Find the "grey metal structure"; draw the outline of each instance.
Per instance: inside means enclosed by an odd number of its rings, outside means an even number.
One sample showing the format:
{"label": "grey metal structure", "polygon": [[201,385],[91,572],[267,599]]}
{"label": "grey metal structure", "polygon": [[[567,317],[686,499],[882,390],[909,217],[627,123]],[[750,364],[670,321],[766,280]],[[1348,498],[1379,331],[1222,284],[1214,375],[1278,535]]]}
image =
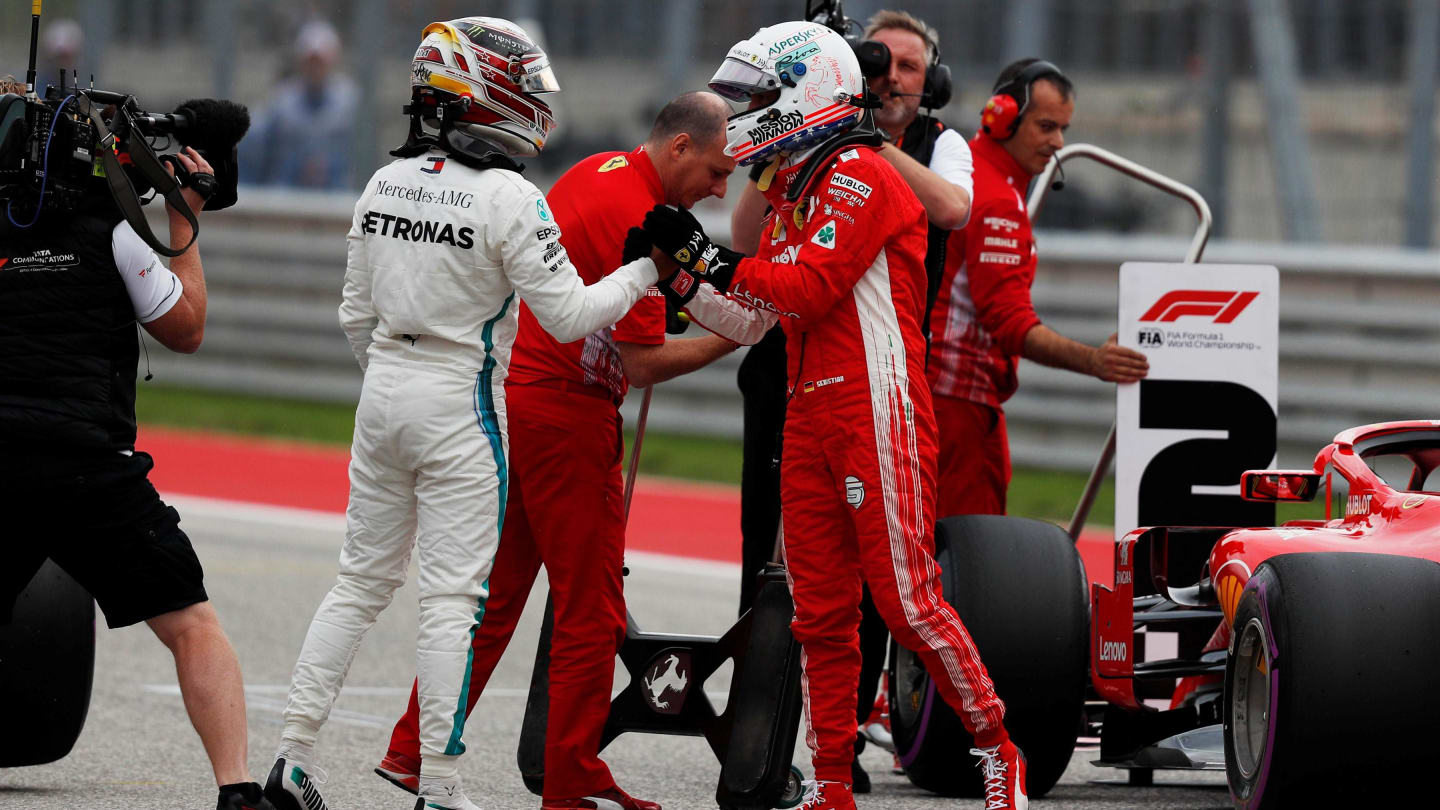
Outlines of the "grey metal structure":
{"label": "grey metal structure", "polygon": [[[1440,417],[1440,319],[1440,252],[1380,248],[1214,241],[1205,248],[1208,261],[1271,264],[1281,269],[1280,463],[1304,463],[1342,427],[1387,419]],[[156,384],[353,403],[358,399],[361,375],[338,324],[337,315],[353,199],[349,194],[307,195],[246,189],[236,209],[203,217],[201,238],[210,297],[209,322],[204,346],[196,356],[178,357],[149,342]],[[1173,261],[1194,248],[1194,239],[1041,231],[1036,235],[1043,254],[1032,296],[1042,319],[1065,335],[1096,345],[1116,330],[1116,272],[1123,261]],[[1005,405],[1016,465],[1088,470],[1100,451],[1114,415],[1114,387],[1087,377],[1023,362],[1018,394]],[[701,371],[657,386],[649,419],[652,431],[702,433],[739,440],[742,417],[734,378],[742,353],[737,352]],[[708,231],[723,241],[728,230],[725,210],[700,214]],[[641,396],[632,395],[622,412],[633,426]]]}
{"label": "grey metal structure", "polygon": [[1436,109],[1437,74],[1440,70],[1440,59],[1436,56],[1440,47],[1440,0],[1410,0],[1411,14],[1407,52],[1410,105],[1410,119],[1407,134],[1407,164],[1405,206],[1405,244],[1412,247],[1426,247],[1432,243],[1433,197],[1435,185],[1434,128]]}
{"label": "grey metal structure", "polygon": [[[1212,226],[1212,215],[1206,199],[1192,188],[1161,174],[1099,147],[1087,144],[1071,144],[1057,152],[1037,179],[1027,203],[1027,212],[1032,222],[1038,217],[1055,174],[1065,162],[1078,158],[1089,159],[1186,201],[1193,207],[1200,221],[1184,257],[1184,263],[1198,263],[1208,242]],[[1106,439],[1067,529],[1072,538],[1078,538],[1086,522],[1101,485],[1112,464],[1116,447],[1116,426],[1113,420]]]}
{"label": "grey metal structure", "polygon": [[1319,241],[1322,237],[1316,206],[1308,137],[1299,95],[1300,85],[1295,40],[1287,7],[1282,0],[1248,0],[1257,71],[1263,91],[1265,110],[1263,126],[1269,136],[1287,239],[1301,241]]}

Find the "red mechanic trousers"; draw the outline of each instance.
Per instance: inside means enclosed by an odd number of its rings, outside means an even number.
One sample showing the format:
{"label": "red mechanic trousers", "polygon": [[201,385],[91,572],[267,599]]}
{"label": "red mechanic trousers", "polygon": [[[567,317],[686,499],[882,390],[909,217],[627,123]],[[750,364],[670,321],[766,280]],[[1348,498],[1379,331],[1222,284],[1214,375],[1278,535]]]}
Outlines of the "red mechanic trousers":
{"label": "red mechanic trousers", "polygon": [[1003,708],[965,626],[944,598],[933,551],[936,436],[928,389],[880,391],[873,396],[864,378],[794,395],[787,412],[781,478],[785,551],[795,609],[792,631],[802,646],[803,686],[809,724],[806,739],[812,751],[816,779],[850,782],[856,729],[857,684],[861,666],[858,630],[863,580],[869,587],[877,609],[896,641],[919,654],[942,695],[983,747],[1004,742]]}
{"label": "red mechanic trousers", "polygon": [[[616,784],[597,751],[610,706],[615,656],[624,637],[626,615],[622,589],[624,529],[620,418],[612,404],[539,385],[506,385],[510,452],[509,487],[500,544],[489,581],[490,597],[475,635],[466,713],[468,717],[513,634],[541,564],[546,566],[555,611],[549,674],[549,719],[546,735],[544,797],[557,799],[587,796]],[[409,707],[394,729],[389,751],[419,761],[417,694],[412,688]]]}
{"label": "red mechanic trousers", "polygon": [[934,395],[934,409],[939,437],[937,508],[940,517],[967,514],[1006,514],[1006,490],[1012,477],[1005,417],[1002,410],[961,398]]}

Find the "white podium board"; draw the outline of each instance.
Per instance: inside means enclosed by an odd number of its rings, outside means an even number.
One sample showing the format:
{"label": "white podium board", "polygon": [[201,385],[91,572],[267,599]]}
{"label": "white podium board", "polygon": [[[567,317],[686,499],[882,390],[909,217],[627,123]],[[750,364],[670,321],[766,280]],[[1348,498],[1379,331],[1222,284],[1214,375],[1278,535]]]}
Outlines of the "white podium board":
{"label": "white podium board", "polygon": [[1140,525],[1272,525],[1274,504],[1242,502],[1238,487],[1241,471],[1274,466],[1276,446],[1279,272],[1271,266],[1131,262],[1121,266],[1119,288],[1119,343],[1148,355],[1150,375],[1140,383],[1117,386],[1115,531],[1118,538]]}

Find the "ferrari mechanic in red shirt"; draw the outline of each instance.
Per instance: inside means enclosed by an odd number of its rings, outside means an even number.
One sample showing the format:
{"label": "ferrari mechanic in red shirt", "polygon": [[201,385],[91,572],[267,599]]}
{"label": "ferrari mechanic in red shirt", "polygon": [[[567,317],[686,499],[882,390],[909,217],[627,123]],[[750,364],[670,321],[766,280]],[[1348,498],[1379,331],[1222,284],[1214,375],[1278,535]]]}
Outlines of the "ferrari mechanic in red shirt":
{"label": "ferrari mechanic in red shirt", "polygon": [[950,235],[945,272],[931,314],[932,341],[927,369],[940,436],[938,514],[1003,514],[1010,473],[1008,441],[1002,404],[1016,391],[1018,358],[1087,374],[1109,382],[1130,383],[1145,377],[1149,366],[1143,354],[1118,346],[1114,336],[1098,349],[1065,337],[1041,323],[1030,300],[1037,256],[1024,196],[1031,180],[1061,147],[1074,110],[1074,86],[1053,63],[1026,58],[1004,68],[982,115],[982,130],[969,142],[974,159],[974,197],[968,225]]}
{"label": "ferrari mechanic in red shirt", "polygon": [[767,27],[733,46],[709,86],[734,101],[748,100],[749,110],[730,119],[728,152],[743,164],[770,161],[761,183],[773,211],[764,221],[757,256],[751,259],[712,243],[684,213],[659,206],[645,218],[645,232],[688,271],[661,285],[668,295],[700,297],[708,283],[784,326],[789,388],[780,483],[785,557],[795,609],[791,630],[802,646],[806,704],[815,777],[801,806],[805,810],[854,810],[851,776],[861,655],[857,634],[862,583],[870,588],[877,610],[898,642],[919,652],[942,694],[976,738],[992,808],[1025,807],[1023,759],[1005,731],[1001,702],[960,619],[941,594],[933,553],[935,428],[923,367],[926,346],[920,328],[926,292],[926,216],[921,204],[899,173],[851,130],[863,120],[865,85],[854,53],[841,35],[818,23],[793,22]]}
{"label": "ferrari mechanic in red shirt", "polygon": [[[696,369],[733,350],[737,344],[716,336],[666,341],[666,302],[653,288],[619,323],[569,344],[549,336],[522,303],[507,387],[511,465],[501,541],[491,576],[490,598],[473,641],[467,717],[514,632],[540,565],[546,566],[554,605],[543,808],[620,808],[624,810],[660,810],[656,803],[634,799],[619,789],[597,751],[610,704],[615,655],[624,637],[626,614],[622,591],[624,533],[621,418],[617,410],[630,385],[648,386]],[[682,94],[661,111],[646,143],[632,151],[596,154],[580,162],[558,179],[547,197],[554,219],[528,236],[562,256],[567,253],[585,283],[594,283],[627,255],[650,256],[651,246],[638,229],[628,242],[626,234],[656,204],[690,206],[708,196],[723,197],[735,161],[724,153],[727,103],[710,92]],[[377,774],[413,792],[418,770],[417,705],[413,690],[408,710],[398,723]]]}

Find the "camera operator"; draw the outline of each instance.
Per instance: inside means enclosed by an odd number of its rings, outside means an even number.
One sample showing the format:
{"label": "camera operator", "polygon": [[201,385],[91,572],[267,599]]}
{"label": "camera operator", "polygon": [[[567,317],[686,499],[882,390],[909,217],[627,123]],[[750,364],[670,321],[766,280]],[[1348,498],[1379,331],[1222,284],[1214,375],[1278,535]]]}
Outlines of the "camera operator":
{"label": "camera operator", "polygon": [[[972,158],[966,139],[931,115],[931,107],[943,107],[950,97],[948,71],[940,64],[938,31],[905,10],[882,10],[873,15],[864,28],[864,41],[883,44],[890,58],[882,71],[868,79],[868,88],[883,105],[875,111],[875,121],[889,140],[876,153],[894,167],[924,207],[929,224],[926,260],[929,301],[933,299],[946,263],[945,245],[952,231],[967,224],[972,191]],[[754,574],[769,559],[779,525],[779,437],[783,427],[786,395],[784,334],[776,328],[746,354],[737,379],[744,399],[744,428],[742,472],[742,614],[754,599]],[[857,721],[868,731],[862,736],[889,748],[890,742],[881,717],[887,699],[877,686],[885,663],[887,632],[866,590],[862,606],[861,644],[864,660],[857,705]],[[767,205],[762,190],[764,164],[757,164],[732,215],[732,233],[738,247],[752,251],[760,239],[760,227]],[[851,776],[857,793],[869,792],[870,780],[858,761],[864,741],[859,739]],[[921,326],[929,338],[928,318]]]}
{"label": "camera operator", "polygon": [[[167,268],[125,220],[99,178],[94,190],[77,209],[65,210],[12,194],[0,222],[0,433],[0,507],[7,516],[10,560],[0,581],[0,621],[9,621],[14,599],[48,556],[95,597],[112,629],[144,621],[173,654],[184,705],[210,759],[219,789],[219,808],[271,808],[248,773],[245,702],[239,663],[203,587],[201,566],[173,508],[163,503],[147,478],[154,460],[136,449],[135,380],[139,348],[132,324],[138,323],[158,341],[176,352],[194,353],[203,337],[207,298],[201,259],[187,217],[167,203],[171,249],[187,247]],[[187,148],[175,157],[197,187],[213,177],[211,165],[194,148]],[[199,212],[206,198],[189,185],[180,193],[192,211]]]}

